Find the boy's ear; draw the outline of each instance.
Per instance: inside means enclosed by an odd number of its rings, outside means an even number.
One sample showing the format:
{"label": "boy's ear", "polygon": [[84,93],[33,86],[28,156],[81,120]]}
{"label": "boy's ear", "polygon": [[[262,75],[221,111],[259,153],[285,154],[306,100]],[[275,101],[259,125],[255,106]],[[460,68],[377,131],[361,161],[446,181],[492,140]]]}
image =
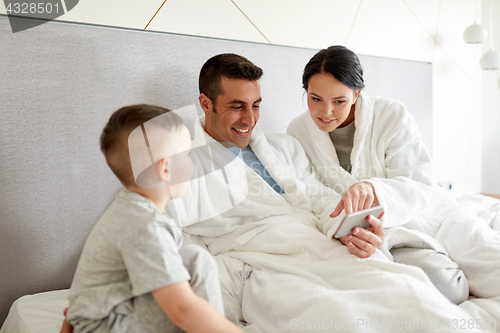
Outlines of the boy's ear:
{"label": "boy's ear", "polygon": [[203,93],[202,92],[199,96],[199,101],[200,105],[204,111],[206,113],[212,111],[213,106],[212,105],[212,101]]}
{"label": "boy's ear", "polygon": [[161,159],[158,164],[158,173],[161,179],[168,183],[170,182],[171,178],[170,167],[168,159]]}

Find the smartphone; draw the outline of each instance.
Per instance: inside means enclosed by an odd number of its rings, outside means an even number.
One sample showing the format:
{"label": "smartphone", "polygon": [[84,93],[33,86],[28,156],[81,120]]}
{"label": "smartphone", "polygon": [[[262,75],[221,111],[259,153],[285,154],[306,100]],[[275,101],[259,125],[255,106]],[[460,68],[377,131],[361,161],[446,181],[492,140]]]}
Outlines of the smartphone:
{"label": "smartphone", "polygon": [[373,207],[346,215],[333,237],[338,238],[352,233],[352,229],[355,227],[365,228],[366,229],[371,227],[371,226],[366,219],[368,215],[372,215],[378,218],[382,213],[385,207],[381,206]]}

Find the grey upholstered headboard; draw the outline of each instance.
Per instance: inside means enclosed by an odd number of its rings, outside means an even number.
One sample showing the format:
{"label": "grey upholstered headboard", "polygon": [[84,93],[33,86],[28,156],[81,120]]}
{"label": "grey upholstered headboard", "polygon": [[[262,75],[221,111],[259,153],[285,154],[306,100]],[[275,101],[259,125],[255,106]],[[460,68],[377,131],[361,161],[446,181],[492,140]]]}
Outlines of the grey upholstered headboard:
{"label": "grey upholstered headboard", "polygon": [[[53,21],[13,35],[7,16],[0,15],[0,268],[0,325],[4,321],[11,303],[21,295],[69,287],[83,243],[93,225],[112,200],[120,185],[106,165],[98,146],[99,133],[112,112],[121,106],[136,103],[150,103],[175,108],[197,103],[197,75],[204,61],[216,53],[230,52],[242,54],[263,68],[261,118],[259,122],[264,130],[284,132],[289,121],[305,110],[301,85],[301,73],[305,64],[316,50],[231,41],[57,22]],[[396,98],[407,104],[419,122],[426,141],[431,149],[431,64],[424,63],[360,56],[366,70],[367,92]]]}

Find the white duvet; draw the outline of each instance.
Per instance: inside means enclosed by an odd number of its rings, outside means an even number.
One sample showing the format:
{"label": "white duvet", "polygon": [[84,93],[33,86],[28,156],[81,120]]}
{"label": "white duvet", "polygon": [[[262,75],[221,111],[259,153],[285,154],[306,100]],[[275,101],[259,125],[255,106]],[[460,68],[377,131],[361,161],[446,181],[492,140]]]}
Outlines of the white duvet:
{"label": "white duvet", "polygon": [[277,183],[287,192],[280,196],[258,175],[237,158],[218,166],[217,159],[207,162],[210,156],[221,156],[225,148],[208,136],[198,122],[193,146],[211,146],[192,157],[205,166],[205,171],[198,170],[200,178],[191,182],[189,191],[184,197],[172,201],[168,213],[178,217],[188,234],[200,236],[219,263],[227,314],[234,320],[249,322],[248,331],[277,332],[288,332],[310,327],[309,331],[322,331],[329,325],[343,325],[345,331],[356,332],[365,329],[363,325],[371,325],[373,331],[385,332],[389,326],[395,328],[403,325],[404,331],[420,331],[432,322],[438,323],[441,331],[447,331],[443,326],[447,319],[472,320],[465,310],[452,304],[436,290],[425,274],[419,268],[395,264],[379,251],[368,259],[360,259],[350,254],[345,246],[321,232],[330,229],[324,226],[331,222],[328,217],[341,197],[333,191],[323,186],[308,169],[309,162],[298,142],[285,135],[272,134],[266,135],[257,127],[253,131],[250,145]]}

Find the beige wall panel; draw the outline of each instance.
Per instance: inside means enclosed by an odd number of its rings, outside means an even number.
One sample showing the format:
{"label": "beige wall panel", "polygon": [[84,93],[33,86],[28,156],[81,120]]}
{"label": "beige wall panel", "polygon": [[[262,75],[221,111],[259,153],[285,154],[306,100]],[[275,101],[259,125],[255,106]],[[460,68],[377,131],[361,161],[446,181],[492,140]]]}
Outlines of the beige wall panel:
{"label": "beige wall panel", "polygon": [[[482,147],[483,151],[482,160],[482,191],[486,193],[500,194],[500,114],[500,70],[495,70],[491,71],[482,71],[482,90],[483,110]],[[492,0],[494,5],[492,13],[493,44],[495,50],[500,53],[500,23],[498,19],[500,16],[500,1],[496,0]],[[482,21],[484,26],[489,30],[490,13],[490,1],[482,0]],[[486,42],[482,46],[481,54],[489,50],[490,42],[489,37]]]}
{"label": "beige wall panel", "polygon": [[168,0],[148,27],[149,31],[160,31],[201,36],[221,38],[246,41],[267,43],[267,41],[249,21],[241,11],[229,0],[212,0],[208,1],[192,0]]}
{"label": "beige wall panel", "polygon": [[350,29],[360,2],[359,0],[354,1],[334,0],[330,1],[314,0],[307,1],[297,0],[276,0],[272,1],[258,0],[234,0],[238,5],[273,44],[306,47],[320,49],[337,44],[345,44]]}
{"label": "beige wall panel", "polygon": [[429,34],[404,2],[399,0],[365,0],[363,2],[352,30],[347,46],[359,53],[396,58],[421,61],[431,61],[434,44],[434,40]]}
{"label": "beige wall panel", "polygon": [[462,0],[442,0],[439,27],[437,38],[439,44],[449,55],[461,70],[465,72],[470,79],[478,83],[476,76],[479,68],[476,60],[479,45],[469,44],[465,43],[463,39],[463,33],[468,26],[474,23],[475,9],[475,5],[476,1]]}
{"label": "beige wall panel", "polygon": [[[80,0],[76,6],[71,10],[56,20],[82,23],[104,25],[139,29],[143,29],[161,5],[164,0],[143,0],[139,1],[129,0]],[[3,1],[0,7],[0,13],[6,13]]]}
{"label": "beige wall panel", "polygon": [[405,0],[406,5],[413,13],[422,24],[427,31],[433,36],[436,36],[437,28],[439,24],[440,10],[441,1],[431,0]]}

